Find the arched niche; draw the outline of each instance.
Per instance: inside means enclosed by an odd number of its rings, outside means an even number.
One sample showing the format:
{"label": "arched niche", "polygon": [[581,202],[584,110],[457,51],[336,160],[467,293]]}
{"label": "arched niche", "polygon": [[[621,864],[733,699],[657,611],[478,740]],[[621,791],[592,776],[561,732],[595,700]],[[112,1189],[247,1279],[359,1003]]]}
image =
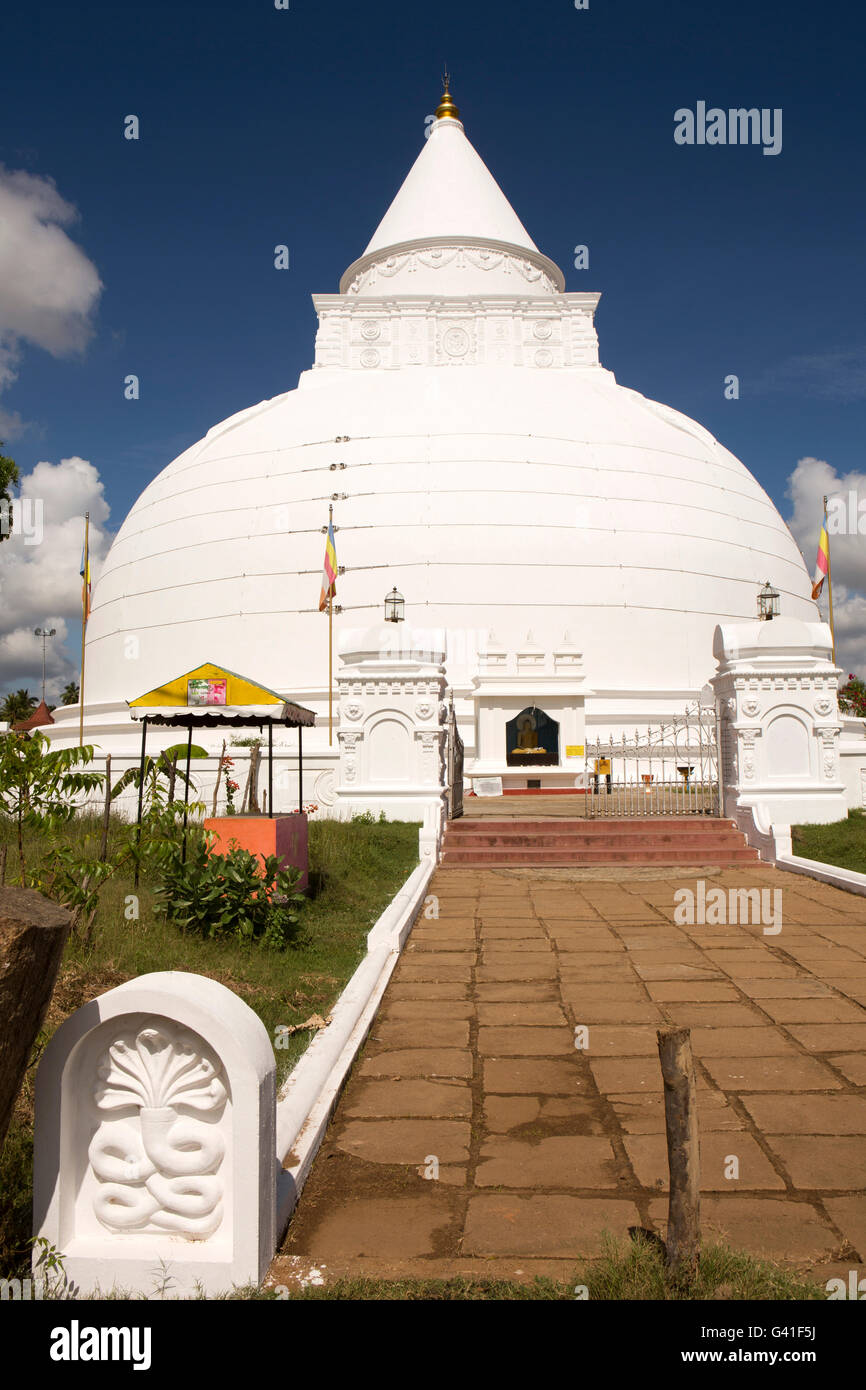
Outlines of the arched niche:
{"label": "arched niche", "polygon": [[404,720],[396,714],[389,714],[370,724],[366,733],[367,777],[368,782],[381,784],[406,783],[410,782],[412,746],[410,730]]}
{"label": "arched niche", "polygon": [[559,723],[536,705],[525,708],[506,723],[506,762],[508,766],[529,767],[543,767],[559,764]]}
{"label": "arched niche", "polygon": [[803,720],[792,713],[781,713],[770,721],[763,736],[766,776],[769,781],[788,781],[809,778],[811,771],[811,739],[809,730]]}

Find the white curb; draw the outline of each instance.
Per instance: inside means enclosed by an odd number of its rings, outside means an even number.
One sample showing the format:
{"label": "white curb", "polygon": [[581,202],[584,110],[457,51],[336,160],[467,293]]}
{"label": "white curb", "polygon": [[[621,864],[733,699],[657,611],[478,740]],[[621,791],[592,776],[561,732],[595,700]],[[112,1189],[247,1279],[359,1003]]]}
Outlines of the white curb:
{"label": "white curb", "polygon": [[277,1099],[276,1130],[278,1167],[277,1184],[277,1239],[281,1240],[325,1133],[331,1115],[346,1078],[372,1024],[385,989],[426,892],[436,864],[428,860],[418,865],[373,927],[367,938],[368,952],[337,1001],[327,1027],[319,1032],[284,1084]]}
{"label": "white curb", "polygon": [[866,874],[825,863],[793,855],[778,855],[775,861],[775,867],[815,878],[843,890],[866,897]]}

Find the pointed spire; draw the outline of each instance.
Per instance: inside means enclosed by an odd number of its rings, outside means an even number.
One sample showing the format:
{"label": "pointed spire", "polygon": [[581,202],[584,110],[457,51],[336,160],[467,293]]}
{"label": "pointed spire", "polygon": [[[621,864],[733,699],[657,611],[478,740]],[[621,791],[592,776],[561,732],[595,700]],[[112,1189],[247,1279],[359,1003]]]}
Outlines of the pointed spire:
{"label": "pointed spire", "polygon": [[458,109],[452,99],[449,90],[449,75],[446,68],[443,78],[443,95],[435,114],[437,119],[449,119],[460,120],[460,114]]}

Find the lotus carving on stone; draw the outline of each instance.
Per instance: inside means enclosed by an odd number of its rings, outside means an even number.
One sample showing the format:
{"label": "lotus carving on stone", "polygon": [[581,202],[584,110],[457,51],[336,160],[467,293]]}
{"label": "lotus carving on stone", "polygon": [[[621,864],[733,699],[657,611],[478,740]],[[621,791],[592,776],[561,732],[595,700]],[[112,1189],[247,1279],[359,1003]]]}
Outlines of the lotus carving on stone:
{"label": "lotus carving on stone", "polygon": [[[225,1138],[217,1126],[228,1096],[221,1065],[198,1036],[153,1019],[139,1029],[119,1036],[101,1057],[93,1094],[97,1108],[112,1117],[101,1124],[90,1144],[87,1155],[99,1186],[94,1198],[94,1212],[103,1225],[114,1231],[166,1230],[192,1239],[209,1237],[222,1221],[222,1181],[216,1176],[225,1156]],[[132,1118],[121,1121],[115,1112],[138,1111],[137,1122]],[[195,1112],[192,1116],[181,1113],[178,1108]]]}

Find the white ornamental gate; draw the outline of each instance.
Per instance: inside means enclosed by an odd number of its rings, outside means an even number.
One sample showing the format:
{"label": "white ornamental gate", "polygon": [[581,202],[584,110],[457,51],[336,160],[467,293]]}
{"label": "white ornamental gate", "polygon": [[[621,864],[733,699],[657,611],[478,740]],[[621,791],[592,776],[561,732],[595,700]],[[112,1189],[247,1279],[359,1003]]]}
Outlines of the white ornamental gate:
{"label": "white ornamental gate", "polygon": [[696,703],[687,707],[683,714],[658,725],[635,731],[635,735],[589,741],[585,743],[586,814],[590,817],[692,816],[720,814],[719,779],[719,731],[715,706]]}

